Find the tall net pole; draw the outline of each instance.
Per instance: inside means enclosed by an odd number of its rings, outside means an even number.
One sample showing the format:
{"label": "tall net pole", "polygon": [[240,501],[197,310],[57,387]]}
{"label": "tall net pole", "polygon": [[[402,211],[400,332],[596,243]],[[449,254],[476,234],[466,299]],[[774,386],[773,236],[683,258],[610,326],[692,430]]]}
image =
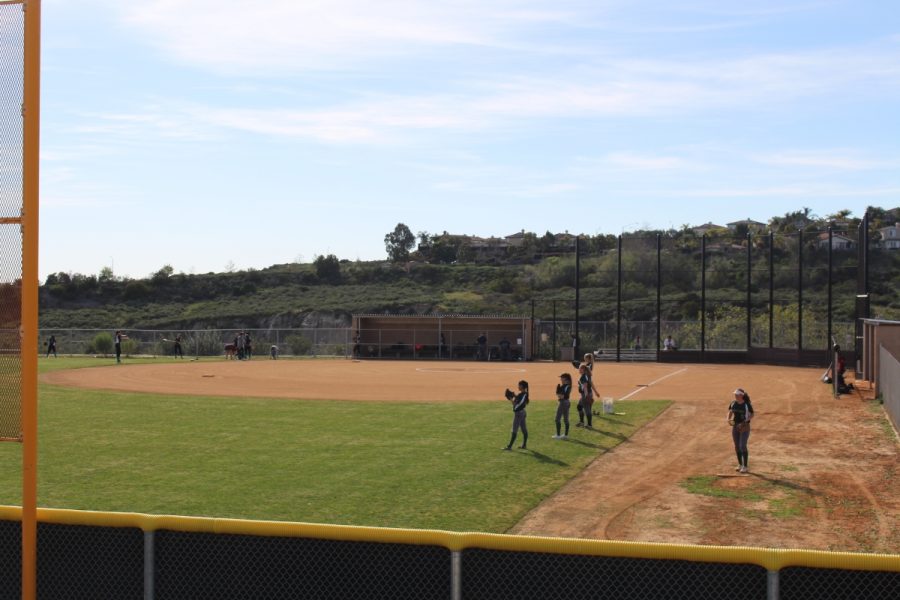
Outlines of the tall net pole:
{"label": "tall net pole", "polygon": [[22,600],[33,600],[36,596],[37,524],[37,380],[38,330],[38,256],[40,79],[40,46],[41,0],[29,0],[22,6],[25,11],[24,29],[23,144],[23,235],[21,349],[22,367],[22,431],[23,453],[22,532]]}

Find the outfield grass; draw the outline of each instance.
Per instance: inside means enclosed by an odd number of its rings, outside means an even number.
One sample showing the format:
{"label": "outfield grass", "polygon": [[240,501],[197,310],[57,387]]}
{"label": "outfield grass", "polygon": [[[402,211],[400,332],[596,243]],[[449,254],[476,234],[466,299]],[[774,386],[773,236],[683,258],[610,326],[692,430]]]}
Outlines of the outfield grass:
{"label": "outfield grass", "polygon": [[[40,386],[39,457],[39,505],[47,507],[399,527],[503,532],[577,473],[595,457],[622,441],[668,406],[666,401],[628,401],[616,409],[627,414],[595,419],[595,432],[574,428],[569,442],[553,441],[555,402],[534,402],[528,407],[529,451],[501,452],[508,439],[512,414],[506,402],[437,404],[302,401],[252,398],[192,397],[83,390],[44,385]],[[19,443],[0,444],[0,505],[21,503],[21,452]],[[108,364],[91,358],[40,360],[40,370]]]}

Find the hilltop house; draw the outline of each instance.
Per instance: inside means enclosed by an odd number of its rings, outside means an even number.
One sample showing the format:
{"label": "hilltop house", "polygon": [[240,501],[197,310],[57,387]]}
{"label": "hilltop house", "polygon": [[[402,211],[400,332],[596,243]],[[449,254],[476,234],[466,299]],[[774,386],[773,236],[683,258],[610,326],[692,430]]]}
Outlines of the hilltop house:
{"label": "hilltop house", "polygon": [[736,232],[743,227],[744,230],[751,233],[757,233],[765,230],[767,226],[765,223],[754,221],[748,218],[743,220],[728,223],[727,226],[731,231]]}
{"label": "hilltop house", "polygon": [[880,244],[882,248],[889,249],[900,249],[900,223],[896,223],[893,225],[888,227],[880,228],[879,230],[881,237]]}
{"label": "hilltop house", "polygon": [[709,232],[713,230],[718,230],[727,229],[727,227],[708,222],[700,226],[692,227],[693,232],[697,237],[704,235]]}
{"label": "hilltop house", "polygon": [[[832,234],[832,243],[831,245],[833,250],[846,251],[851,250],[855,247],[856,241],[840,233],[834,232]],[[828,247],[829,234],[826,231],[817,236],[816,246],[821,249],[827,249]]]}

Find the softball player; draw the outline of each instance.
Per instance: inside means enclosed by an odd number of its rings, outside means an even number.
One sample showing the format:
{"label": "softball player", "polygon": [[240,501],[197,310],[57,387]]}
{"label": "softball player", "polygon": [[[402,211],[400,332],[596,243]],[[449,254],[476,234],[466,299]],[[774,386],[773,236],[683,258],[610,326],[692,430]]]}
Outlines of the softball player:
{"label": "softball player", "polygon": [[528,433],[526,423],[526,412],[525,408],[529,401],[528,386],[528,382],[522,379],[518,384],[519,394],[514,394],[507,389],[507,398],[512,404],[514,415],[512,426],[511,437],[508,445],[503,448],[503,450],[511,450],[512,446],[516,439],[519,428],[521,427],[523,435],[523,442],[520,448],[525,450],[527,445]]}
{"label": "softball player", "polygon": [[[572,379],[570,374],[563,372],[560,376],[561,383],[557,386],[556,393],[558,400],[558,405],[555,419],[556,431],[556,435],[552,437],[555,439],[567,439],[570,425],[569,419],[570,405],[570,396],[572,385]],[[565,421],[565,434],[561,434],[561,421]]]}
{"label": "softball player", "polygon": [[586,416],[587,422],[586,428],[592,429],[592,408],[594,401],[594,394],[596,390],[592,380],[591,370],[588,363],[582,363],[579,368],[579,386],[580,400],[577,406],[579,414],[579,422],[576,426],[585,427],[584,421]]}
{"label": "softball player", "polygon": [[734,400],[729,404],[728,421],[732,426],[732,436],[738,461],[738,465],[735,470],[744,473],[748,473],[748,441],[750,433],[750,422],[754,415],[754,411],[748,394],[743,389],[739,388],[734,391]]}

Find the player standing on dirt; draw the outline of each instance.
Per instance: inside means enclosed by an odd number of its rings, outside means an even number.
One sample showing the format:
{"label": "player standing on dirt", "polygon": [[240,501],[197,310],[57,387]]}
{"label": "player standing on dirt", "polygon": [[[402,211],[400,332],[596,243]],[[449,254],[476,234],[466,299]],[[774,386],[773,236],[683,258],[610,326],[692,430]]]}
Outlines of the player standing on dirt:
{"label": "player standing on dirt", "polygon": [[732,426],[732,436],[737,457],[739,463],[735,470],[744,473],[748,473],[748,443],[750,432],[750,422],[754,414],[749,395],[741,388],[734,390],[734,400],[729,404],[728,421]]}
{"label": "player standing on dirt", "polygon": [[511,450],[516,439],[519,428],[522,428],[523,438],[523,442],[520,448],[527,449],[527,445],[528,433],[526,423],[526,412],[525,408],[529,401],[528,386],[528,381],[522,380],[518,382],[519,394],[514,394],[511,390],[507,389],[505,393],[506,399],[511,402],[514,415],[510,440],[508,444],[503,450]]}
{"label": "player standing on dirt", "polygon": [[[556,394],[558,401],[558,405],[555,418],[556,432],[554,439],[568,439],[570,424],[569,420],[570,406],[570,396],[572,385],[572,379],[570,373],[562,373],[560,376],[561,383],[557,385]],[[561,423],[563,420],[565,424],[565,434],[561,434]]]}

